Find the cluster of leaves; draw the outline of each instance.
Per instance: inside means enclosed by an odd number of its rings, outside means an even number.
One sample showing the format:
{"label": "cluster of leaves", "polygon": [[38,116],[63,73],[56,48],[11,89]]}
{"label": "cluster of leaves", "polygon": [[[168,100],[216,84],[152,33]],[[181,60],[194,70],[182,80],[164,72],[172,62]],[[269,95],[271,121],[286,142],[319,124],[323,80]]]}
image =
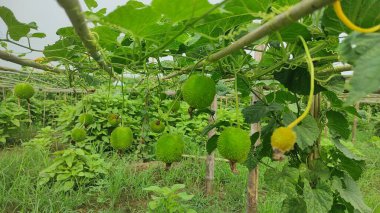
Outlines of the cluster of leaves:
{"label": "cluster of leaves", "polygon": [[92,186],[97,184],[99,179],[103,177],[107,174],[109,168],[109,164],[98,154],[92,154],[84,149],[76,148],[70,148],[64,150],[58,151],[54,153],[55,157],[53,163],[48,167],[40,172],[40,178],[38,182],[38,185],[50,184],[55,190],[60,191],[66,191],[78,189],[78,188]]}
{"label": "cluster of leaves", "polygon": [[23,125],[27,125],[30,121],[28,116],[28,112],[24,108],[20,107],[16,103],[12,101],[5,100],[0,103],[0,145],[5,145],[5,143],[11,139],[13,134],[17,133],[21,126]]}
{"label": "cluster of leaves", "polygon": [[193,197],[193,195],[190,195],[185,192],[178,192],[186,187],[182,184],[176,184],[171,187],[167,187],[151,186],[144,189],[144,190],[149,191],[154,193],[155,195],[152,196],[152,200],[148,204],[148,212],[162,212],[175,213],[179,212],[188,213],[196,213],[196,211],[190,208],[188,205],[184,204],[187,201],[191,200]]}

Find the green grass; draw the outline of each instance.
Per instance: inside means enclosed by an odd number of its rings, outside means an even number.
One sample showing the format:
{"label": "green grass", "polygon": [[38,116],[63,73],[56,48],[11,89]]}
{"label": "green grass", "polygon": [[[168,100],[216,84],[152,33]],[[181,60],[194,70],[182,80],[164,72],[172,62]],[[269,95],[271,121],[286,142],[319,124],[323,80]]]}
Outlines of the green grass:
{"label": "green grass", "polygon": [[[225,162],[216,161],[215,169],[214,193],[210,196],[205,196],[205,177],[205,165],[203,160],[191,159],[185,159],[179,163],[175,163],[169,171],[164,171],[164,164],[159,162],[141,163],[132,163],[115,155],[110,157],[106,160],[112,163],[112,169],[105,179],[100,180],[100,185],[86,190],[81,189],[67,193],[58,193],[47,187],[37,187],[38,173],[50,163],[51,159],[48,152],[24,148],[14,148],[0,151],[0,211],[5,212],[76,212],[80,211],[93,212],[145,212],[147,204],[150,199],[151,194],[142,189],[152,185],[165,186],[170,186],[177,183],[181,183],[186,185],[185,191],[195,196],[188,204],[198,212],[216,212],[244,212],[246,203],[246,188],[247,170],[242,165],[238,167],[240,173],[236,175],[230,172],[229,165]],[[380,204],[380,160],[378,156],[380,146],[372,142],[365,132],[360,132],[355,147],[364,154],[367,164],[366,169],[359,183],[367,204],[373,208]],[[274,193],[266,189],[264,181],[265,166],[261,165],[259,169],[259,213],[271,213],[280,212],[283,195]]]}

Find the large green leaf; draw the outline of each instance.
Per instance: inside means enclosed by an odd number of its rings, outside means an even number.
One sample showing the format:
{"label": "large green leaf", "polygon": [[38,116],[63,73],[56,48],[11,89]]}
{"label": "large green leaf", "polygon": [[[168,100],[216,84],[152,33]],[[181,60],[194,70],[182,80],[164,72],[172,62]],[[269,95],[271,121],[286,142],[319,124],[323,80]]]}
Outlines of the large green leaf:
{"label": "large green leaf", "polygon": [[350,131],[348,122],[346,118],[342,113],[330,110],[326,112],[326,116],[328,120],[327,126],[332,134],[340,136],[345,139],[348,139],[349,136],[351,131]]}
{"label": "large green leaf", "polygon": [[134,36],[141,37],[146,36],[150,34],[154,31],[161,27],[161,26],[155,23],[160,19],[160,14],[156,13],[151,7],[144,4],[140,2],[134,1],[129,1],[123,6],[121,6],[106,16],[104,19],[107,22],[118,26],[131,32]]}
{"label": "large green leaf", "polygon": [[306,204],[304,200],[302,198],[296,197],[289,197],[291,198],[286,198],[283,202],[281,209],[281,213],[305,213],[307,210]]}
{"label": "large green leaf", "polygon": [[113,50],[115,47],[117,43],[117,37],[119,36],[120,32],[117,31],[105,26],[99,26],[92,29],[95,33],[96,33],[99,40],[99,44],[103,47],[108,50]]}
{"label": "large green leaf", "polygon": [[262,118],[266,117],[269,112],[281,111],[283,110],[283,106],[275,102],[274,103],[266,104],[260,101],[254,104],[243,109],[242,112],[246,123],[255,123],[259,122]]}
{"label": "large green leaf", "polygon": [[276,170],[278,169],[272,168],[268,168],[266,172],[265,173],[265,182],[269,188],[270,188],[278,192],[281,192],[288,195],[289,196],[293,196],[297,195],[296,186],[298,184],[299,174],[299,170],[296,168],[286,166],[280,171]]}
{"label": "large green leaf", "polygon": [[266,13],[268,9],[271,5],[272,0],[232,0],[228,2],[225,5],[224,9],[231,12],[235,14],[249,14],[255,17],[259,17],[259,12],[261,12]]}
{"label": "large green leaf", "polygon": [[337,191],[342,198],[347,202],[351,204],[354,208],[356,210],[362,213],[371,212],[371,210],[364,202],[360,189],[356,183],[350,176],[346,175],[345,175],[343,179],[343,180],[335,176],[332,181],[332,189]]}
{"label": "large green leaf", "polygon": [[203,14],[209,10],[213,6],[206,0],[185,0],[187,1],[179,0],[153,0],[152,5],[153,10],[159,14],[163,14],[173,22],[177,22],[201,16]]}
{"label": "large green leaf", "polygon": [[[281,30],[279,32],[281,36],[283,42],[287,42],[291,43],[295,42],[299,40],[298,36],[300,35],[301,36],[306,40],[310,40],[311,36],[311,34],[306,26],[305,26],[300,23],[296,22]],[[278,40],[277,36],[274,34],[269,38],[272,40]]]}
{"label": "large green leaf", "polygon": [[[308,115],[301,123],[294,128],[295,133],[296,131],[297,137],[296,142],[299,147],[303,150],[308,147],[313,145],[316,140],[318,139],[320,132],[320,131],[317,124],[315,120],[312,116]],[[283,118],[285,124],[289,124],[296,119],[296,116],[292,113],[286,113]]]}
{"label": "large green leaf", "polygon": [[13,40],[18,41],[23,37],[27,36],[31,29],[37,29],[37,27],[36,23],[32,22],[28,24],[22,23],[18,21],[11,10],[6,7],[2,6],[0,6],[0,16],[3,20],[4,22],[7,26],[9,35]]}
{"label": "large green leaf", "polygon": [[308,182],[306,182],[305,181],[303,190],[304,200],[306,202],[307,210],[308,213],[324,213],[329,212],[332,206],[333,202],[333,194],[328,185],[324,183],[318,183],[316,187],[315,188],[311,188]]}
{"label": "large green leaf", "polygon": [[[371,27],[380,24],[379,7],[380,9],[380,1],[376,0],[354,0],[356,1],[348,0],[341,0],[342,7],[344,12],[351,21],[357,25],[363,27]],[[344,26],[344,24],[339,20],[334,11],[332,7],[328,7],[325,11],[322,20],[322,25],[329,34],[333,34],[337,35],[343,32],[350,32],[351,30]]]}
{"label": "large green leaf", "polygon": [[352,80],[350,81],[351,85],[351,90],[349,96],[347,100],[348,104],[353,104],[361,98],[370,93],[376,91],[380,89],[380,60],[377,59],[380,54],[380,33],[364,34],[352,33],[344,40],[340,46],[339,50],[344,59],[350,63],[354,65],[354,74]]}

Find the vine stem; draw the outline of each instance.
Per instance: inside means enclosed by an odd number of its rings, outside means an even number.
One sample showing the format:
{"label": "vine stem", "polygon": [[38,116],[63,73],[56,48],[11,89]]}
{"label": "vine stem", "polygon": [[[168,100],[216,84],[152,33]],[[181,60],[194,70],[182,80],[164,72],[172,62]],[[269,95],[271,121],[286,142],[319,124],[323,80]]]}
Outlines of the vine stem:
{"label": "vine stem", "polygon": [[306,56],[306,60],[309,68],[310,76],[310,91],[306,108],[304,112],[295,120],[290,124],[289,123],[288,128],[293,128],[297,125],[306,117],[310,110],[312,105],[314,92],[314,64],[313,64],[309,49],[306,42],[302,36],[299,36],[305,50]]}
{"label": "vine stem", "polygon": [[57,73],[63,73],[66,71],[61,69],[46,65],[37,63],[32,60],[18,57],[5,51],[0,50],[0,59],[1,59],[14,63],[24,66],[32,67],[34,68]]}
{"label": "vine stem", "polygon": [[7,38],[5,39],[0,39],[0,41],[2,41],[10,43],[23,48],[27,49],[31,51],[38,52],[44,52],[41,50],[36,49],[23,45],[18,43],[11,40]]}
{"label": "vine stem", "polygon": [[236,121],[238,126],[240,129],[239,114],[239,100],[238,93],[237,78],[237,73],[235,70],[235,86],[234,84],[235,88],[235,105]]}
{"label": "vine stem", "polygon": [[356,25],[346,16],[342,8],[340,0],[335,0],[333,4],[333,7],[335,12],[337,16],[342,22],[344,24],[350,29],[358,32],[365,33],[372,33],[380,30],[380,24],[369,28],[363,28]]}

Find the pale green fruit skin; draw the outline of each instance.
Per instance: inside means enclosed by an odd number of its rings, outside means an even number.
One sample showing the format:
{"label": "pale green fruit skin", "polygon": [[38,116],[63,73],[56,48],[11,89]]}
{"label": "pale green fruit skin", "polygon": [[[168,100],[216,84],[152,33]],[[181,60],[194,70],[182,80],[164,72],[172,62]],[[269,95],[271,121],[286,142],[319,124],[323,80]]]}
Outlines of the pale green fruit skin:
{"label": "pale green fruit skin", "polygon": [[78,121],[79,119],[79,123],[80,123],[87,126],[88,125],[90,125],[94,123],[94,118],[92,114],[86,113],[84,113],[80,115]]}
{"label": "pale green fruit skin", "polygon": [[125,150],[132,145],[133,138],[133,134],[131,129],[128,127],[117,127],[112,131],[110,140],[111,144],[112,147],[117,150]]}
{"label": "pale green fruit skin", "polygon": [[35,90],[34,89],[30,84],[24,83],[19,83],[14,86],[14,92],[15,96],[21,99],[30,99],[35,94]]}
{"label": "pale green fruit skin", "polygon": [[73,141],[78,142],[80,142],[86,139],[87,135],[86,130],[82,128],[74,128],[71,133],[71,137]]}
{"label": "pale green fruit skin", "polygon": [[119,115],[115,114],[109,114],[108,117],[108,123],[112,126],[117,126],[121,121]]}
{"label": "pale green fruit skin", "polygon": [[165,134],[161,136],[157,142],[156,151],[156,155],[157,159],[166,163],[171,163],[176,162],[181,160],[183,152],[184,152],[184,141],[182,136],[178,134]]}
{"label": "pale green fruit skin", "polygon": [[150,122],[150,128],[152,132],[157,133],[161,133],[165,130],[165,126],[163,122],[158,120],[154,120]]}
{"label": "pale green fruit skin", "polygon": [[250,137],[248,132],[239,128],[233,127],[226,127],[221,134],[218,139],[217,146],[219,153],[225,158],[233,162],[236,162],[241,163],[245,162],[248,156],[251,146],[251,142]]}
{"label": "pale green fruit skin", "polygon": [[183,97],[184,101],[185,101],[192,107],[197,109],[201,109],[209,107],[213,101],[216,93],[216,89],[215,82],[210,78],[204,75],[196,74],[194,74],[187,79],[182,86],[181,90]]}

